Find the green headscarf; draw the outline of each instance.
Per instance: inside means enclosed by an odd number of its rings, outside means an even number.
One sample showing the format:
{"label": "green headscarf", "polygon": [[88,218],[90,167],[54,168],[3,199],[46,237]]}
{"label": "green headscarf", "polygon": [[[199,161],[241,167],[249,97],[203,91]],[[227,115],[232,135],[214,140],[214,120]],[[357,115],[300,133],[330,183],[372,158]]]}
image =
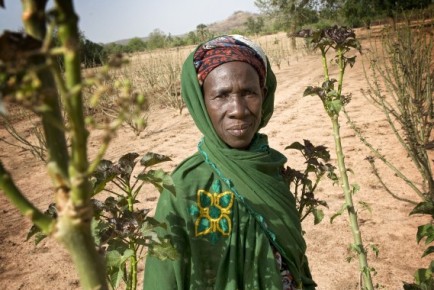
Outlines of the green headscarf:
{"label": "green headscarf", "polygon": [[[295,206],[295,199],[289,191],[288,185],[283,181],[280,172],[287,160],[282,154],[268,147],[267,136],[257,133],[248,151],[229,148],[219,137],[214,129],[207,112],[201,88],[198,82],[192,52],[184,63],[181,77],[182,95],[188,109],[195,123],[204,136],[198,147],[201,154],[220,178],[234,193],[237,200],[247,208],[264,230],[272,243],[285,259],[291,273],[297,282],[307,286],[315,285],[312,280],[305,255],[306,245],[303,237],[300,223]],[[265,127],[273,114],[274,106],[274,95],[276,87],[276,79],[267,59],[267,69],[266,82],[267,94],[262,106],[263,116],[259,128]]]}
{"label": "green headscarf", "polygon": [[[163,190],[158,203],[155,218],[170,224],[170,237],[181,257],[174,261],[162,261],[150,256],[146,259],[144,289],[213,289],[224,290],[247,289],[282,290],[282,280],[271,245],[282,255],[299,289],[312,290],[316,286],[311,277],[305,253],[306,247],[296,209],[294,197],[290,194],[288,185],[283,179],[281,171],[287,160],[281,153],[268,147],[267,135],[257,133],[247,151],[230,148],[219,138],[208,115],[194,65],[194,52],[192,52],[184,63],[181,76],[182,88],[182,96],[194,121],[204,136],[198,146],[198,152],[182,162],[172,174],[177,194],[175,195]],[[276,80],[267,59],[267,68],[266,81],[267,94],[262,106],[263,114],[260,125],[261,129],[267,124],[273,113]],[[217,231],[215,221],[218,220]]]}

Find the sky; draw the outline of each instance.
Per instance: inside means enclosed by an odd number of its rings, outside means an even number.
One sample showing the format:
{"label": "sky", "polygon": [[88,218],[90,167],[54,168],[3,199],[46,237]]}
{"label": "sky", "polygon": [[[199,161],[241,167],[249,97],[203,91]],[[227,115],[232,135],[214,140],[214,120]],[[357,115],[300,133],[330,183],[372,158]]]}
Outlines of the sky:
{"label": "sky", "polygon": [[[76,0],[74,3],[75,9],[80,18],[79,27],[84,33],[87,39],[97,43],[106,43],[136,37],[145,37],[157,28],[166,34],[179,35],[195,30],[197,25],[202,24],[208,25],[214,22],[225,20],[236,11],[245,11],[259,13],[258,9],[254,4],[254,0],[122,0]],[[21,18],[21,1],[15,0],[4,0],[6,9],[0,9],[0,31],[7,30],[17,30],[22,27]],[[52,1],[47,5],[52,6]]]}

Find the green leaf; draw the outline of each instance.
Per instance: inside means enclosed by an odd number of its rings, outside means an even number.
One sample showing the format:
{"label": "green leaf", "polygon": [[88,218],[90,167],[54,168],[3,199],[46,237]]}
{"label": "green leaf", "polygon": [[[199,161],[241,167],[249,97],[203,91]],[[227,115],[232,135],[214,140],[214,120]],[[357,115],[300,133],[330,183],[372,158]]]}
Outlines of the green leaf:
{"label": "green leaf", "polygon": [[152,183],[161,193],[163,189],[169,190],[172,194],[175,194],[175,189],[173,181],[170,175],[166,172],[161,169],[157,169],[159,170],[149,170],[148,172],[139,174],[137,177],[137,179]]}
{"label": "green leaf", "polygon": [[293,142],[293,143],[286,147],[285,146],[285,150],[290,149],[294,149],[296,150],[303,151],[305,147],[299,142]]}
{"label": "green leaf", "polygon": [[428,201],[425,201],[418,204],[416,206],[411,212],[410,215],[417,214],[425,214],[430,215],[434,217],[434,204],[432,200]]}
{"label": "green leaf", "polygon": [[351,191],[353,195],[359,191],[360,191],[360,186],[357,184],[352,184],[351,187]]}
{"label": "green leaf", "polygon": [[101,160],[96,169],[92,175],[92,179],[91,180],[93,184],[93,195],[95,195],[105,189],[107,183],[111,181],[117,176],[117,172],[113,169],[113,164],[111,161],[102,159],[104,160]]}
{"label": "green leaf", "polygon": [[427,248],[424,252],[422,256],[423,257],[424,257],[434,252],[434,246],[431,246]]}
{"label": "green leaf", "polygon": [[147,167],[150,166],[164,162],[169,161],[171,161],[171,157],[170,159],[169,157],[164,155],[158,154],[151,152],[149,152],[145,154],[140,161],[140,164]]}
{"label": "green leaf", "polygon": [[152,233],[154,233],[156,228],[158,227],[162,228],[167,229],[167,225],[164,223],[162,223],[151,217],[146,217],[145,221],[142,225],[141,229],[140,230],[143,236],[147,237],[148,236]]}
{"label": "green leaf", "polygon": [[163,261],[168,259],[173,260],[178,259],[179,255],[177,251],[173,246],[167,238],[160,243],[155,244],[149,246],[148,253],[153,256]]}
{"label": "green leaf", "polygon": [[118,164],[120,169],[121,169],[121,173],[122,177],[126,180],[130,180],[129,179],[134,168],[136,163],[136,159],[139,155],[138,153],[132,152],[124,155],[118,160]]}
{"label": "green leaf", "polygon": [[328,110],[338,115],[342,108],[342,103],[340,99],[336,99],[331,101],[330,100],[327,104],[327,108],[330,109]]}
{"label": "green leaf", "polygon": [[420,285],[430,281],[432,279],[432,271],[429,269],[418,269],[414,275],[416,284]]}
{"label": "green leaf", "polygon": [[124,267],[115,267],[109,268],[108,266],[108,271],[109,281],[112,287],[112,289],[117,289],[119,286],[121,281],[124,280],[125,280],[125,276]]}
{"label": "green leaf", "polygon": [[372,214],[372,210],[369,204],[363,201],[359,201],[358,203],[359,203],[362,208],[362,209],[367,210]]}
{"label": "green leaf", "polygon": [[333,220],[337,217],[341,215],[342,215],[342,214],[347,208],[348,207],[346,203],[344,203],[339,211],[334,214],[330,219],[330,223],[333,223]]}
{"label": "green leaf", "polygon": [[324,214],[322,210],[321,209],[317,209],[315,207],[312,211],[312,213],[314,217],[314,225],[316,225],[320,223],[323,219],[324,218]]}
{"label": "green leaf", "polygon": [[320,96],[322,95],[321,92],[323,92],[323,89],[319,87],[308,86],[305,90],[303,94],[303,97],[311,95],[316,95]]}
{"label": "green leaf", "polygon": [[353,67],[355,63],[356,59],[356,56],[352,56],[354,57],[346,58],[346,63],[347,63],[351,66],[349,67]]}
{"label": "green leaf", "polygon": [[377,259],[379,254],[379,250],[377,246],[377,245],[371,244],[370,246],[372,251],[373,251],[376,257]]}
{"label": "green leaf", "polygon": [[418,227],[417,236],[416,234],[417,239],[417,243],[419,243],[425,236],[427,239],[425,243],[427,244],[434,240],[434,225],[430,224],[425,224],[427,225],[422,225]]}
{"label": "green leaf", "polygon": [[126,249],[122,254],[117,250],[115,250],[107,251],[106,256],[106,263],[107,267],[119,267],[127,261],[130,257],[134,255],[134,251],[131,249]]}
{"label": "green leaf", "polygon": [[110,250],[112,251],[107,251],[105,256],[106,260],[106,266],[109,267],[117,267],[120,263],[120,261],[122,256],[119,251],[115,250]]}

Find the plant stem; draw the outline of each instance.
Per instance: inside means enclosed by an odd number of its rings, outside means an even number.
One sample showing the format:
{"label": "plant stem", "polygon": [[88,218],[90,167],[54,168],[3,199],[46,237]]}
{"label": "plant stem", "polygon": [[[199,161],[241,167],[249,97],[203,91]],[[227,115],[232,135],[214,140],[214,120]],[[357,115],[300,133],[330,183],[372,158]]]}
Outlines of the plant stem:
{"label": "plant stem", "polygon": [[56,0],[55,2],[59,20],[58,30],[58,34],[64,48],[65,83],[68,94],[66,98],[66,108],[70,122],[71,134],[71,163],[69,167],[69,171],[71,180],[71,198],[75,205],[80,206],[86,203],[92,194],[91,186],[87,176],[88,165],[87,152],[87,141],[88,133],[84,122],[83,105],[81,91],[81,71],[79,53],[79,37],[77,25],[78,21],[78,17],[75,13],[73,6],[72,1],[66,1]]}
{"label": "plant stem", "polygon": [[137,252],[135,247],[135,243],[132,241],[130,241],[129,244],[129,249],[131,249],[134,253],[130,258],[130,263],[129,277],[127,285],[127,289],[130,290],[136,290],[137,286],[137,262],[138,264],[137,257]]}
{"label": "plant stem", "polygon": [[334,115],[331,119],[333,128],[333,134],[338,164],[340,175],[340,179],[341,185],[344,191],[346,205],[350,220],[350,224],[353,236],[354,245],[357,250],[359,261],[364,283],[364,287],[369,290],[373,290],[373,286],[371,277],[370,272],[367,261],[366,252],[363,246],[361,234],[359,227],[357,218],[357,214],[353,204],[352,193],[349,182],[344,157],[341,141],[340,132],[340,127],[339,122],[338,115]]}
{"label": "plant stem", "polygon": [[40,228],[44,234],[50,234],[53,229],[54,220],[40,211],[29,201],[25,197],[18,188],[17,188],[10,175],[3,166],[3,165],[0,161],[0,188],[4,191],[5,195],[9,198],[13,205],[17,207],[20,212],[25,216],[30,218],[34,224]]}
{"label": "plant stem", "polygon": [[[74,264],[78,272],[80,279],[80,284],[82,289],[97,289],[104,290],[108,289],[106,278],[104,262],[97,252],[90,229],[90,223],[92,214],[90,210],[83,209],[77,210],[71,203],[67,203],[64,208],[60,208],[57,226],[56,238],[62,242],[68,250],[71,255]],[[87,218],[82,217],[87,216]]]}
{"label": "plant stem", "polygon": [[[41,96],[42,94],[44,104],[48,109],[39,112],[42,117],[42,124],[46,141],[50,161],[56,162],[61,175],[62,179],[66,179],[68,175],[67,171],[68,165],[68,153],[66,140],[62,126],[63,120],[60,108],[59,97],[56,88],[54,78],[50,72],[50,68],[46,65],[46,60],[45,56],[37,56],[34,61],[36,65],[45,65],[45,68],[38,70],[38,76],[42,84]],[[28,34],[42,42],[46,36],[45,7],[47,1],[23,0],[23,14],[22,12],[23,23]],[[63,180],[61,183],[64,184]]]}

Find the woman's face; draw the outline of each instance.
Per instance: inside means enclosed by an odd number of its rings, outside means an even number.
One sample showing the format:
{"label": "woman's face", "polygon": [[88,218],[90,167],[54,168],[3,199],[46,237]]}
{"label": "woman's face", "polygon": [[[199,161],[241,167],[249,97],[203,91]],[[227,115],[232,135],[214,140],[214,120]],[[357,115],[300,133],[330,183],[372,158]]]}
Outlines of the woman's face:
{"label": "woman's face", "polygon": [[205,104],[213,126],[219,136],[230,148],[245,149],[249,146],[255,134],[258,130],[262,114],[262,103],[265,96],[265,90],[261,88],[257,71],[250,65],[244,62],[235,61],[223,64],[212,70],[204,80],[203,88]]}

